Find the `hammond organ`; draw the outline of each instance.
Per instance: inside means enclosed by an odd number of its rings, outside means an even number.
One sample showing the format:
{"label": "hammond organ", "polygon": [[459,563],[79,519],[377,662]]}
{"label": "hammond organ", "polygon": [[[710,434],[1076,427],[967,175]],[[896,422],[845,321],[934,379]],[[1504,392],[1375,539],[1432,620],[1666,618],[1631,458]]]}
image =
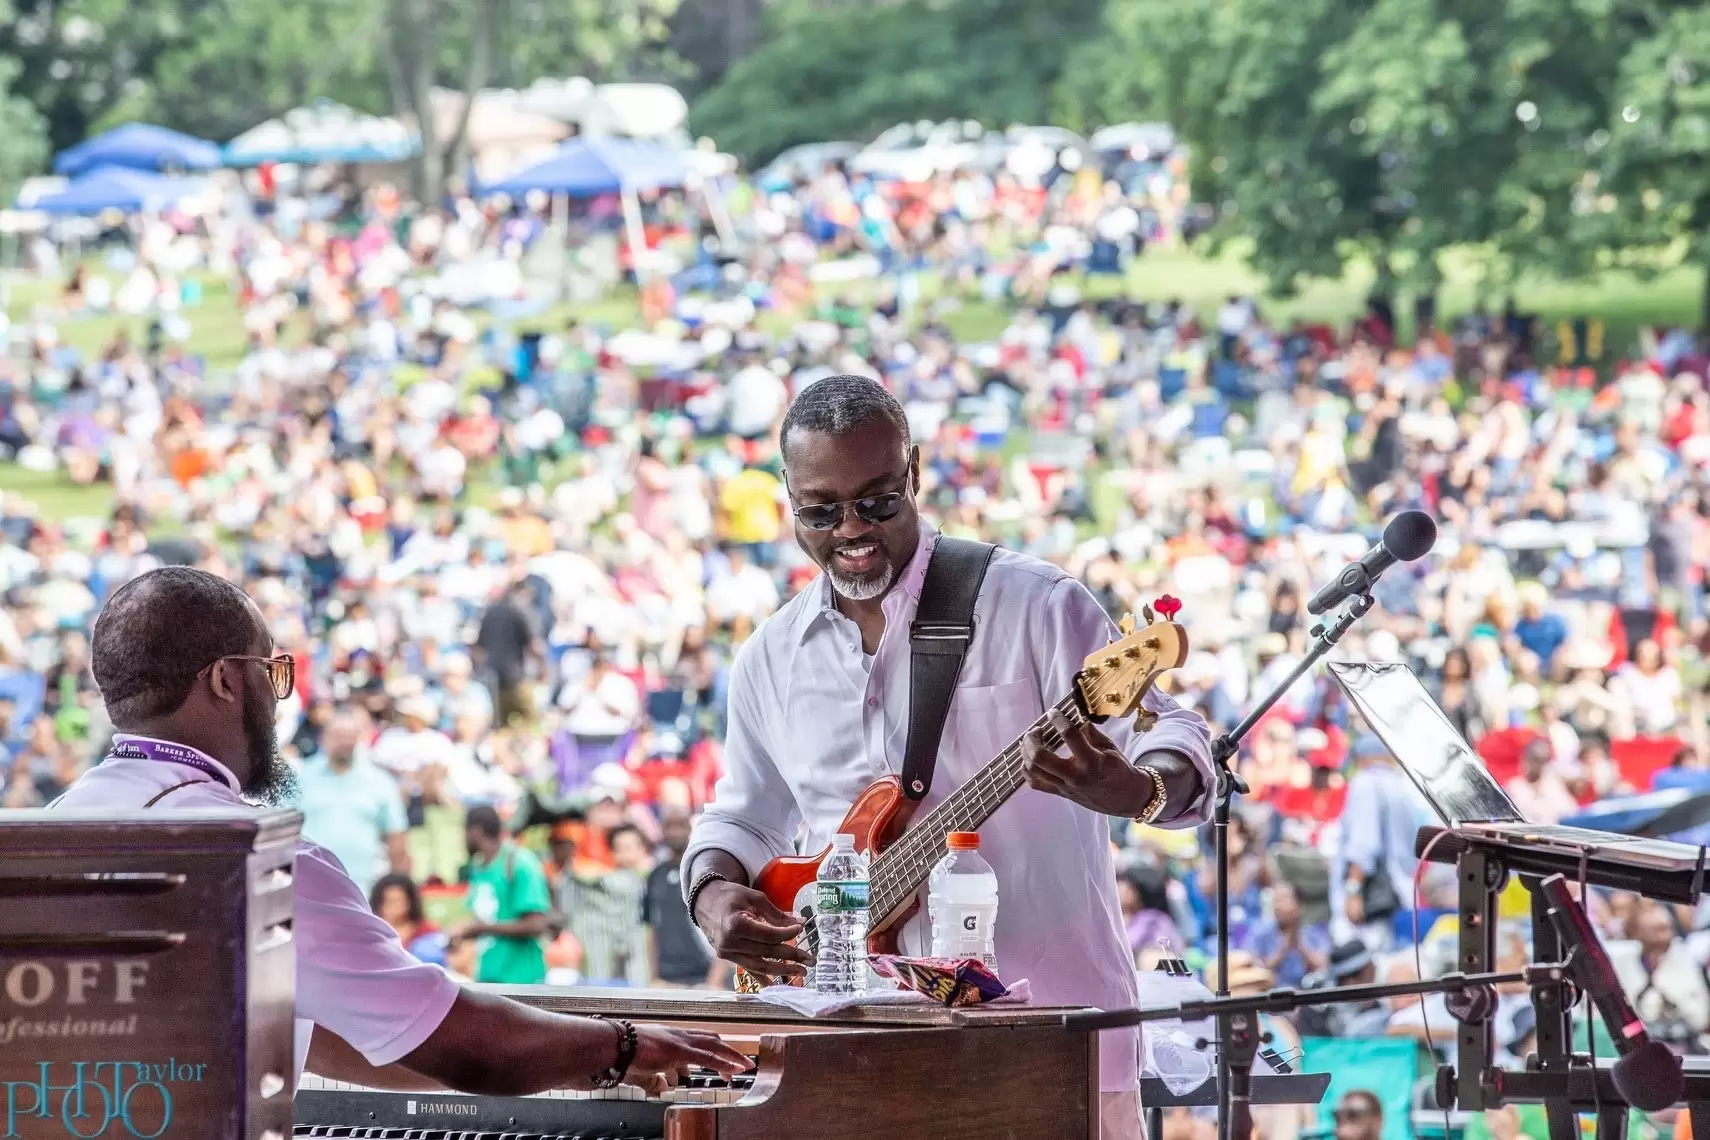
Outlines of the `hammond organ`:
{"label": "hammond organ", "polygon": [[1005,1005],[952,1009],[922,1005],[872,1006],[822,1018],[806,1018],[752,996],[703,992],[539,987],[482,987],[558,1013],[618,1015],[636,1022],[709,1029],[755,1060],[754,1070],[727,1081],[712,1073],[691,1073],[683,1085],[656,1098],[633,1088],[514,1097],[382,1092],[305,1077],[294,1104],[295,1136],[419,1140],[969,1140],[1065,1140],[1098,1136],[1098,1035],[1063,1028],[1064,1009]]}

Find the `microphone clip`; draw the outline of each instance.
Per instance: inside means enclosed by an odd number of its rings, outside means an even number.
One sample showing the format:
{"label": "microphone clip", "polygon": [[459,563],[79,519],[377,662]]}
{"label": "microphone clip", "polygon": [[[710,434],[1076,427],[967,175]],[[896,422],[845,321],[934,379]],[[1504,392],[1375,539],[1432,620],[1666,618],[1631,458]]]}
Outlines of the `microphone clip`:
{"label": "microphone clip", "polygon": [[1334,645],[1353,623],[1368,612],[1376,604],[1371,592],[1371,581],[1367,579],[1364,589],[1351,593],[1339,602],[1325,610],[1318,620],[1309,630],[1309,636],[1315,640],[1327,640]]}

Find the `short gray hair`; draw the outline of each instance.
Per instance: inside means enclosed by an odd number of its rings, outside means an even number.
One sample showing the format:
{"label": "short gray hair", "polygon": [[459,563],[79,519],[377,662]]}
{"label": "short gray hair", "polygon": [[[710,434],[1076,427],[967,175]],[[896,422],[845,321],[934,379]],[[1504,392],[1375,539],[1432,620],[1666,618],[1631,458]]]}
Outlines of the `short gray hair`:
{"label": "short gray hair", "polygon": [[901,405],[884,385],[868,377],[849,374],[838,374],[815,381],[799,394],[786,413],[780,432],[780,450],[786,452],[792,432],[803,431],[833,435],[841,435],[880,421],[888,423],[896,430],[906,449],[911,437],[906,415]]}

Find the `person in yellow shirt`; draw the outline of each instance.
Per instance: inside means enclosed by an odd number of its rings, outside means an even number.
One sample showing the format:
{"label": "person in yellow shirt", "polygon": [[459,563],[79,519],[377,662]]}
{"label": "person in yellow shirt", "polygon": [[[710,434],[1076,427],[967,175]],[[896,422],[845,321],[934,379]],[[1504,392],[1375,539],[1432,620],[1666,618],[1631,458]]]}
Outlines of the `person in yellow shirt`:
{"label": "person in yellow shirt", "polygon": [[727,480],[720,493],[719,500],[723,539],[748,547],[757,564],[769,568],[775,561],[775,546],[782,536],[782,483],[777,477],[760,468],[749,467]]}
{"label": "person in yellow shirt", "polygon": [[508,551],[514,556],[525,559],[548,553],[555,547],[550,527],[538,514],[526,508],[524,492],[515,488],[506,488],[500,493],[498,525],[500,536]]}

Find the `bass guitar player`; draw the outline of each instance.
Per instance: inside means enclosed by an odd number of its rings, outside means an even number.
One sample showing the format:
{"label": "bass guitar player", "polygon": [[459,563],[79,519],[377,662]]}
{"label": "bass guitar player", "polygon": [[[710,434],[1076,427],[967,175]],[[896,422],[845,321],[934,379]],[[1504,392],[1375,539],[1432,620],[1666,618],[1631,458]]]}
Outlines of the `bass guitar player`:
{"label": "bass guitar player", "polygon": [[[1119,916],[1107,817],[1132,817],[1170,828],[1203,823],[1213,781],[1206,722],[1143,683],[1111,693],[1086,680],[1118,635],[1129,659],[1151,654],[1162,670],[1178,665],[1187,646],[1178,626],[1163,624],[1121,634],[1082,584],[1043,560],[940,536],[919,519],[920,464],[901,405],[881,384],[862,377],[833,375],[803,390],[784,418],[780,441],[797,543],[825,572],[760,627],[738,652],[730,679],[725,771],[684,855],[682,880],[691,915],[721,957],[762,978],[799,978],[811,962],[812,929],[772,884],[794,863],[809,873],[818,856],[796,854],[823,851],[849,815],[873,823],[903,852],[907,835],[946,815],[934,806],[980,811],[981,853],[997,874],[1001,902],[995,937],[998,970],[1008,980],[1028,978],[1037,1003],[1122,1008],[1138,1004],[1136,977]],[[1138,1098],[1138,1037],[1127,1029],[1100,1038],[1102,1135],[1122,1140],[1143,1135]],[[929,952],[926,922],[911,902],[887,920],[874,905],[874,941],[913,955]],[[1086,696],[1139,715],[1097,724]]]}

